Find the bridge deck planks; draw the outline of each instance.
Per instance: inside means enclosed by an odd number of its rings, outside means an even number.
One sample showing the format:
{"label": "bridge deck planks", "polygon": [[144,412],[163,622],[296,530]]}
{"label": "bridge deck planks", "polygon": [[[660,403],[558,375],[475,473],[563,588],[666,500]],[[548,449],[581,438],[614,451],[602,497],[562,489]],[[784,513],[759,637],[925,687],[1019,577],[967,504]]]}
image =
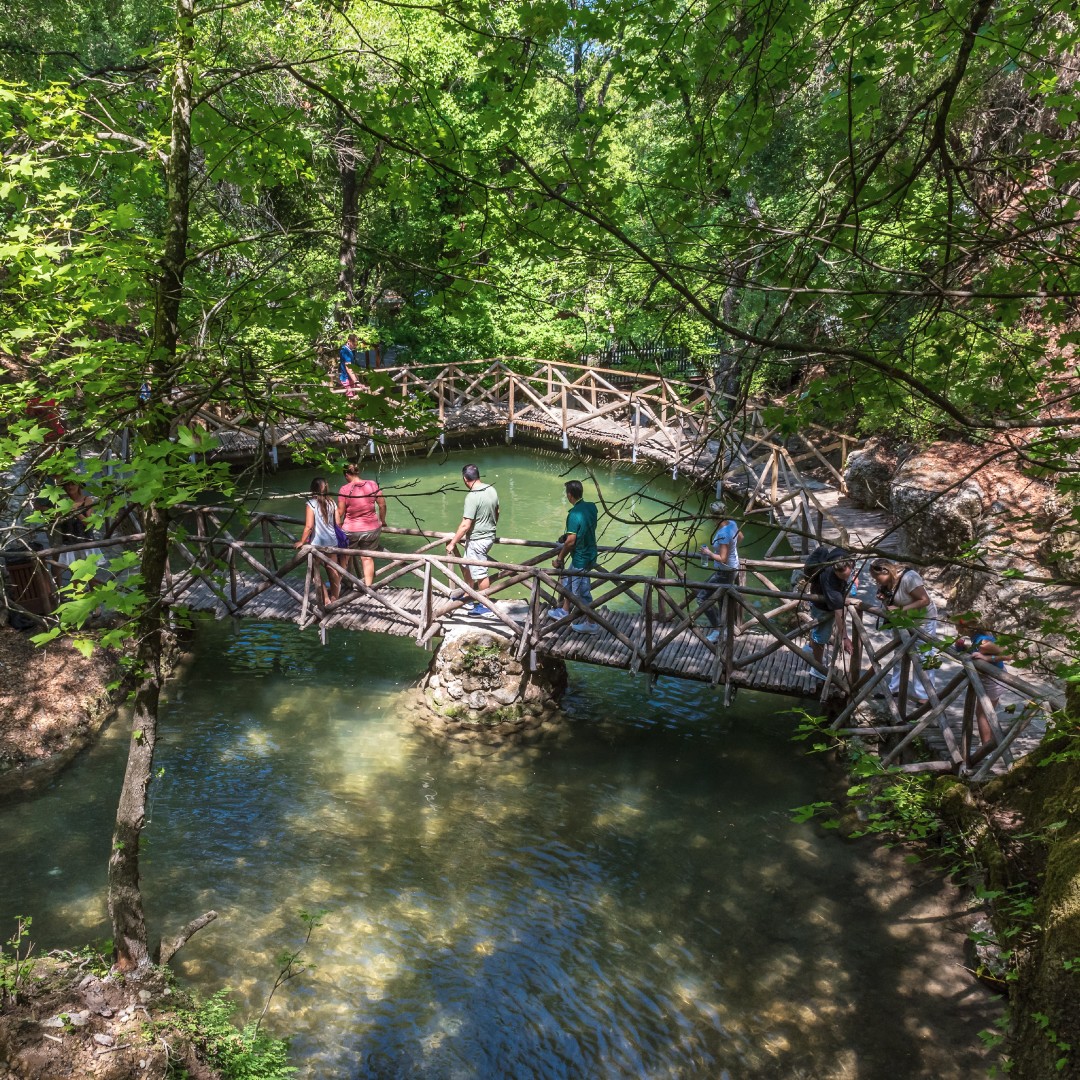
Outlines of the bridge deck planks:
{"label": "bridge deck planks", "polygon": [[[549,657],[629,670],[632,650],[604,629],[596,634],[578,634],[568,623],[559,630],[547,631],[538,644],[538,652]],[[732,682],[735,686],[794,696],[817,696],[805,663],[784,647],[746,669],[733,671]],[[709,628],[702,625],[700,639],[688,626],[664,646],[650,666],[651,673],[711,682],[716,664],[716,647],[703,639]],[[358,594],[324,620],[324,627],[416,637],[418,626],[373,597]],[[238,614],[245,618],[299,622],[302,604],[276,585],[245,604]],[[227,605],[203,582],[196,582],[179,599],[192,610],[224,618],[230,614]],[[640,613],[604,610],[604,615],[629,640],[641,644],[645,623]],[[417,589],[384,587],[378,591],[401,610],[420,618],[422,595]],[[493,618],[480,619],[446,611],[439,621],[444,629],[450,625],[468,625],[497,632],[506,626]],[[736,658],[758,651],[771,640],[763,631],[749,630],[735,639]],[[237,592],[239,596],[262,580],[255,574],[238,575]],[[664,634],[665,623],[654,623],[654,634]],[[313,589],[310,614],[317,614]],[[289,583],[300,591],[295,577]]]}

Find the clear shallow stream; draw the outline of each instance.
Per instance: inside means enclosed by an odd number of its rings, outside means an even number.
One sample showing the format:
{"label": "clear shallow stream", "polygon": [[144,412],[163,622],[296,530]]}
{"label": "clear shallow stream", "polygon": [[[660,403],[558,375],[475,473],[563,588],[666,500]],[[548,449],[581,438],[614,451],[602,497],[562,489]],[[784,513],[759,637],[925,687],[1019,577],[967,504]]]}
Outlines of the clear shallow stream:
{"label": "clear shallow stream", "polygon": [[[426,668],[427,655],[408,640],[332,631],[327,645],[289,625],[201,623],[191,665],[169,686],[143,864],[147,906],[158,932],[169,933],[209,907],[221,915],[176,958],[183,977],[204,992],[233,986],[245,1017],[257,1015],[276,974],[275,956],[303,940],[300,910],[326,912],[304,956],[315,967],[279,991],[270,1014],[273,1030],[294,1034],[294,1056],[304,1078],[743,1078],[983,1076],[974,1047],[949,1047],[957,1019],[923,996],[934,970],[917,956],[924,915],[882,895],[872,850],[792,822],[789,808],[824,797],[825,768],[791,742],[793,702],[742,692],[731,710],[707,687],[573,665],[565,708],[572,722],[563,746],[492,760],[440,747],[414,730],[409,689]],[[108,933],[103,890],[111,827],[128,732],[118,721],[86,756],[37,799],[0,809],[0,917],[31,913],[39,947],[77,945]],[[562,531],[561,460],[495,450],[471,454],[501,489],[505,535],[545,537]],[[465,456],[445,462],[410,462],[385,481],[456,482]],[[463,490],[418,501],[429,528],[456,526]],[[604,488],[630,495],[642,476],[610,474]],[[279,491],[307,488],[307,472],[276,477]],[[648,492],[666,500],[677,488],[660,480]]]}

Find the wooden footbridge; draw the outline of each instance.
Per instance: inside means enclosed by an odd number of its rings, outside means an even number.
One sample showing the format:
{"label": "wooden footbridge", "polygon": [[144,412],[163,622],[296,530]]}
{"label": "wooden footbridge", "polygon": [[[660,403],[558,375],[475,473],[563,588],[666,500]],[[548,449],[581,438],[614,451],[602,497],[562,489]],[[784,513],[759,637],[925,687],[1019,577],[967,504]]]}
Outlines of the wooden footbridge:
{"label": "wooden footbridge", "polygon": [[[578,364],[504,357],[443,365],[404,365],[380,369],[382,406],[413,418],[413,427],[386,422],[376,426],[352,422],[336,428],[318,421],[259,417],[218,408],[199,407],[192,419],[217,437],[220,457],[240,462],[266,457],[275,464],[300,448],[331,447],[353,456],[366,453],[385,458],[416,451],[432,453],[450,438],[496,433],[510,442],[523,437],[554,443],[565,449],[627,459],[633,464],[649,462],[738,496],[743,516],[757,514],[784,531],[775,538],[773,551],[789,540],[797,552],[807,553],[824,533],[847,544],[847,523],[818,493],[824,482],[842,491],[847,457],[859,444],[858,438],[811,424],[796,432],[783,432],[763,402],[742,402],[704,383]],[[312,387],[282,388],[276,400],[301,407],[312,400]]]}
{"label": "wooden footbridge", "polygon": [[[387,543],[411,549],[374,551],[376,578],[370,587],[349,566],[339,567],[348,550],[293,546],[303,524],[297,517],[200,507],[186,512],[165,582],[164,602],[171,607],[223,617],[286,621],[323,636],[335,628],[410,637],[424,647],[455,626],[469,625],[502,636],[514,655],[533,669],[544,657],[621,669],[635,676],[688,678],[721,688],[726,705],[739,688],[823,701],[836,714],[833,729],[884,740],[883,758],[890,765],[905,761],[905,752],[919,736],[935,751],[937,759],[904,764],[905,769],[954,771],[982,778],[1011,762],[1015,741],[1039,726],[1048,707],[1046,688],[949,650],[946,644],[914,629],[872,630],[858,607],[849,611],[853,649],[849,656],[832,644],[825,664],[817,664],[811,652],[808,596],[791,588],[791,576],[802,561],[794,558],[747,560],[737,586],[708,586],[687,576],[687,553],[617,546],[600,548],[601,568],[590,572],[595,601],[588,608],[569,590],[566,573],[550,569],[551,542],[499,538],[494,553],[517,556],[488,562],[493,584],[483,596],[465,583],[462,558],[443,553],[447,534],[389,528],[383,534]],[[889,722],[867,724],[861,708],[883,691],[895,666],[900,665],[900,693],[884,695]],[[64,550],[138,546],[141,534],[34,554],[44,568]],[[1004,683],[1014,700],[1003,723],[986,695],[986,678]],[[995,745],[981,748],[973,736],[975,711],[980,704],[993,719]],[[331,567],[341,572],[344,588],[339,599],[324,599],[319,582]],[[599,627],[595,635],[574,631],[571,624],[587,616]],[[479,599],[490,605],[492,615],[477,619],[466,612]],[[913,696],[917,685],[927,685],[930,699],[924,704]],[[721,633],[710,641],[710,608]],[[926,675],[931,663],[941,666],[935,677]],[[553,607],[568,613],[552,618]]]}
{"label": "wooden footbridge", "polygon": [[[830,647],[831,662],[819,666],[811,654],[808,597],[791,590],[792,573],[808,550],[826,538],[848,546],[848,528],[824,494],[843,489],[844,464],[857,440],[818,427],[787,435],[754,403],[739,403],[706,385],[589,366],[500,358],[468,364],[384,369],[383,393],[401,409],[429,419],[422,432],[348,424],[342,432],[316,421],[285,421],[199,407],[188,417],[217,435],[222,456],[235,459],[284,453],[299,445],[335,446],[349,454],[439,447],[448,434],[489,430],[559,440],[564,447],[650,461],[739,496],[741,518],[759,514],[778,529],[764,560],[747,560],[738,585],[710,587],[689,579],[686,553],[627,547],[601,548],[601,569],[592,572],[594,605],[586,612],[561,575],[546,566],[554,552],[547,542],[500,538],[492,570],[491,616],[481,620],[464,613],[480,596],[464,583],[461,559],[443,554],[444,534],[390,528],[383,535],[395,549],[376,552],[377,576],[370,588],[347,567],[341,597],[325,603],[315,580],[347,551],[293,547],[301,522],[279,515],[210,508],[191,509],[177,534],[164,597],[169,606],[226,617],[285,620],[324,635],[335,628],[408,636],[423,645],[468,621],[505,637],[516,655],[531,666],[546,656],[622,669],[633,675],[684,677],[723,688],[726,703],[741,688],[825,701],[838,712],[834,728],[883,739],[887,763],[901,762],[915,739],[922,738],[939,758],[905,765],[912,769],[945,769],[981,777],[1007,764],[1048,707],[1048,688],[954,653],[917,630],[873,630],[852,610],[852,654]],[[992,677],[1005,684],[1014,700],[1006,724],[994,719],[995,745],[974,748],[972,733],[978,705],[995,717],[982,681]],[[899,695],[884,694],[889,723],[866,723],[862,707],[882,691],[897,665],[901,673]],[[138,545],[139,534],[33,554],[43,567],[65,550]],[[924,705],[912,695],[930,663],[942,664]],[[582,635],[571,627],[584,614],[595,620],[600,632]],[[294,388],[296,401],[311,399],[311,388]],[[860,547],[880,542],[863,530]],[[718,640],[710,640],[710,620],[719,624]],[[776,554],[787,540],[796,556]],[[565,608],[566,617],[551,618],[551,608]]]}

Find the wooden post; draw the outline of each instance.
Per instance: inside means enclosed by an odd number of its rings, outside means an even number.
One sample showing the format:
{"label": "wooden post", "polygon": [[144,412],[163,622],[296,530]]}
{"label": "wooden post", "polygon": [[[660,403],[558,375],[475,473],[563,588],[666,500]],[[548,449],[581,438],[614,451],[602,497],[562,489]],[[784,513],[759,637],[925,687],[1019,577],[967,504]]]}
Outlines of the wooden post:
{"label": "wooden post", "polygon": [[899,709],[901,716],[906,717],[911,671],[911,662],[908,650],[915,637],[910,638],[905,644],[902,636],[903,632],[899,631],[902,650],[900,660],[900,676],[897,696]]}
{"label": "wooden post", "polygon": [[267,519],[263,518],[260,523],[260,531],[262,538],[262,549],[263,561],[267,562],[276,570],[278,565],[276,549],[272,548],[269,532],[269,523]]}
{"label": "wooden post", "polygon": [[432,564],[430,559],[426,559],[424,566],[422,593],[420,608],[420,619],[416,637],[417,644],[423,644],[426,638],[426,632],[431,627],[433,610],[432,585]]}
{"label": "wooden post", "polygon": [[[664,621],[669,617],[669,605],[665,598],[657,591],[657,606],[656,615],[659,620]],[[665,567],[666,557],[664,551],[657,554],[657,564],[656,577],[661,579],[665,577]]]}
{"label": "wooden post", "polygon": [[[863,639],[862,634],[856,632],[853,625],[852,642],[852,652],[850,658],[848,675],[849,699],[852,693],[861,672]],[[853,623],[857,620],[862,624],[862,613],[860,609],[855,609],[850,612]]]}
{"label": "wooden post", "polygon": [[734,689],[732,685],[737,607],[730,594],[732,586],[727,586],[724,591],[722,602],[721,619],[725,634],[724,647],[724,680],[725,684],[724,699],[725,708],[730,706],[734,699]]}
{"label": "wooden post", "polygon": [[653,645],[653,630],[652,597],[653,587],[651,583],[644,585],[643,596],[644,632],[643,654],[647,656],[651,653]]}
{"label": "wooden post", "polygon": [[313,565],[311,553],[309,548],[305,565],[305,585],[299,623],[300,628],[302,631],[305,627],[309,605]]}
{"label": "wooden post", "polygon": [[561,421],[562,445],[564,450],[568,448],[568,427],[567,404],[567,389],[564,383],[561,387]]}
{"label": "wooden post", "polygon": [[[534,575],[532,580],[529,610],[530,614],[528,630],[528,637],[529,671],[535,671],[537,667],[537,649],[540,637],[540,627],[542,617],[540,613],[540,580],[538,576]],[[562,600],[556,597],[557,604],[561,606]],[[522,646],[527,644],[523,636]]]}
{"label": "wooden post", "polygon": [[973,734],[973,726],[976,703],[976,695],[974,689],[969,683],[967,687],[964,703],[961,731],[961,743],[960,748],[962,757],[965,764],[970,763]]}

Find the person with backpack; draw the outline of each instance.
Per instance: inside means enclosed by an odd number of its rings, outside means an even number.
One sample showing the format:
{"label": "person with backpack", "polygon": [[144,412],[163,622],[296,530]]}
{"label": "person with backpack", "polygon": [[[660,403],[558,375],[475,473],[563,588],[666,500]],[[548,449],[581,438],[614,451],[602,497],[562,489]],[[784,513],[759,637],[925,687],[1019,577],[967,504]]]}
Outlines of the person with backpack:
{"label": "person with backpack", "polygon": [[[841,547],[829,548],[822,546],[810,554],[804,567],[807,592],[813,597],[810,601],[810,611],[815,623],[811,631],[811,654],[820,666],[825,667],[824,651],[835,630],[841,640],[844,651],[850,653],[853,649],[851,636],[848,632],[845,614],[849,599],[854,563],[852,556]],[[824,681],[827,674],[812,667],[812,677]],[[833,619],[824,622],[831,615]]]}
{"label": "person with backpack", "polygon": [[[712,563],[713,571],[705,584],[710,586],[735,584],[739,568],[738,542],[742,537],[742,533],[736,521],[729,516],[727,508],[721,500],[711,503],[709,510],[716,524],[709,544],[700,548],[703,559]],[[719,600],[713,598],[703,610],[711,629],[707,636],[707,642],[716,643],[721,637]],[[698,604],[705,604],[714,590],[710,588],[697,592]]]}
{"label": "person with backpack", "polygon": [[[955,625],[960,634],[954,642],[954,649],[972,654],[973,658],[981,660],[1004,672],[1006,660],[1012,659],[998,643],[994,634],[985,626],[977,613],[969,612],[955,618]],[[996,745],[996,739],[991,729],[989,717],[980,700],[976,702],[975,716],[983,748],[988,749]],[[1004,690],[1003,683],[982,673],[981,678],[986,697],[996,712]]]}
{"label": "person with backpack", "polygon": [[[938,612],[921,576],[915,570],[886,559],[875,559],[870,566],[870,573],[876,585],[879,602],[887,611],[909,613],[916,618],[918,629],[931,636],[936,632]],[[916,687],[912,691],[913,700],[919,704],[925,704],[928,699],[930,676],[924,672]],[[891,675],[888,690],[893,696],[899,692],[902,665],[897,661]]]}

